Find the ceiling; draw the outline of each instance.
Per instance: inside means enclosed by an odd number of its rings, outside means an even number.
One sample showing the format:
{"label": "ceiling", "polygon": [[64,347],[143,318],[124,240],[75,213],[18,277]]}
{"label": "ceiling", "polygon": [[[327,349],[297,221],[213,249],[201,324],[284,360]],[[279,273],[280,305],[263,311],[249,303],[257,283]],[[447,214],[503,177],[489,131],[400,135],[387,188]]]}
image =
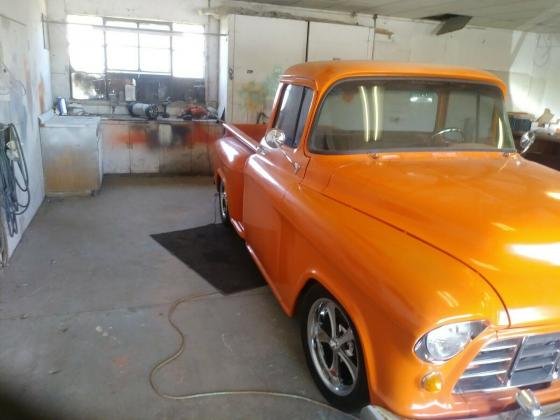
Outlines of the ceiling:
{"label": "ceiling", "polygon": [[515,29],[532,32],[551,33],[560,33],[560,0],[251,0],[252,2],[319,9],[361,13],[410,18],[414,19],[449,13],[473,16],[470,25],[508,29]]}

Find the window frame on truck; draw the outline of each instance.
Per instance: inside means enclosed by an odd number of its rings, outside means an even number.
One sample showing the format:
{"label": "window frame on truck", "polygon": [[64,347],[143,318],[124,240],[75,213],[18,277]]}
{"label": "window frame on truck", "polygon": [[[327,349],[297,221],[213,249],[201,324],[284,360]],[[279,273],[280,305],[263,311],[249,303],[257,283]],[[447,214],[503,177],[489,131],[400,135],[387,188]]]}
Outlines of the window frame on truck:
{"label": "window frame on truck", "polygon": [[[291,149],[296,149],[303,144],[301,141],[305,133],[305,128],[312,111],[315,95],[315,89],[305,84],[295,83],[294,82],[282,81],[280,88],[273,120],[272,128],[283,128],[278,127],[278,120],[280,116],[282,106],[286,93],[290,87],[295,87],[303,89],[301,97],[299,101],[299,109],[295,118],[295,124],[293,132],[293,139],[287,135],[287,140],[285,146]],[[304,105],[306,105],[306,109],[304,109]]]}
{"label": "window frame on truck", "polygon": [[[332,91],[340,85],[347,82],[380,80],[378,81],[411,81],[410,77],[397,76],[393,77],[380,75],[382,76],[364,76],[348,77],[337,80],[328,87],[318,99],[318,103],[313,114],[310,114],[314,120],[310,122],[310,126],[306,139],[305,152],[310,155],[325,155],[329,156],[344,155],[372,154],[379,153],[422,152],[446,151],[438,148],[407,148],[375,149],[367,151],[334,151],[315,149],[311,147],[311,140],[315,131],[326,100]],[[504,93],[499,85],[481,80],[473,80],[457,78],[435,77],[427,77],[412,78],[419,81],[469,84],[494,88],[499,92],[502,102],[505,108],[505,98]],[[510,149],[466,149],[463,151],[476,152],[492,152],[507,153],[516,152],[516,148]],[[512,138],[511,129],[507,120],[504,128]],[[462,150],[450,149],[449,152],[456,152]]]}

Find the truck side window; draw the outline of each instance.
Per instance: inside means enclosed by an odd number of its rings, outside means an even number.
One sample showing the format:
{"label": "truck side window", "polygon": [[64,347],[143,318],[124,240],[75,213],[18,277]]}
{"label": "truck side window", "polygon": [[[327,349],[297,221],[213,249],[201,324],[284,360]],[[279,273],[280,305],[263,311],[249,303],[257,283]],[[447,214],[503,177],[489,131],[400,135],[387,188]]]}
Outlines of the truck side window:
{"label": "truck side window", "polygon": [[302,86],[294,85],[287,85],[284,90],[280,106],[280,110],[278,111],[274,127],[282,130],[286,135],[286,146],[295,148],[299,144],[303,129],[305,125],[311,102],[313,92],[309,89]]}

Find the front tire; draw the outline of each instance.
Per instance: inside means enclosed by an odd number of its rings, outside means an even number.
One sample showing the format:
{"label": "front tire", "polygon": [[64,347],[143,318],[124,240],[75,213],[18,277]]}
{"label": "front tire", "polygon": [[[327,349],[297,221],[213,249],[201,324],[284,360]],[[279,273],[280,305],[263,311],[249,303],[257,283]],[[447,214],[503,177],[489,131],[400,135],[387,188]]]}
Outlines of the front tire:
{"label": "front tire", "polygon": [[311,288],[304,297],[300,311],[300,319],[301,337],[308,366],[317,386],[327,401],[338,408],[346,410],[353,410],[362,408],[368,402],[368,390],[362,351],[360,342],[356,330],[347,313],[334,297],[323,288],[317,285]]}
{"label": "front tire", "polygon": [[224,183],[220,179],[218,186],[218,191],[219,211],[221,223],[226,226],[230,226],[230,219],[228,205],[228,199],[227,194]]}

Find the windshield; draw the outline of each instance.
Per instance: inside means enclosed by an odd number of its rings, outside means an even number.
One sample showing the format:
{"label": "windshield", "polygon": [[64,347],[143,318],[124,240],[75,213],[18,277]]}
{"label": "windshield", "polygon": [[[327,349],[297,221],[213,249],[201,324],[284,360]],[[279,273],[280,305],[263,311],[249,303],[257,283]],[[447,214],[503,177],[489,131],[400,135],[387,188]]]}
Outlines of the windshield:
{"label": "windshield", "polygon": [[327,95],[322,103],[310,142],[309,150],[320,153],[362,153],[389,150],[515,150],[507,116],[504,111],[502,93],[497,87],[452,81],[401,80],[372,80],[349,80],[336,85]]}

